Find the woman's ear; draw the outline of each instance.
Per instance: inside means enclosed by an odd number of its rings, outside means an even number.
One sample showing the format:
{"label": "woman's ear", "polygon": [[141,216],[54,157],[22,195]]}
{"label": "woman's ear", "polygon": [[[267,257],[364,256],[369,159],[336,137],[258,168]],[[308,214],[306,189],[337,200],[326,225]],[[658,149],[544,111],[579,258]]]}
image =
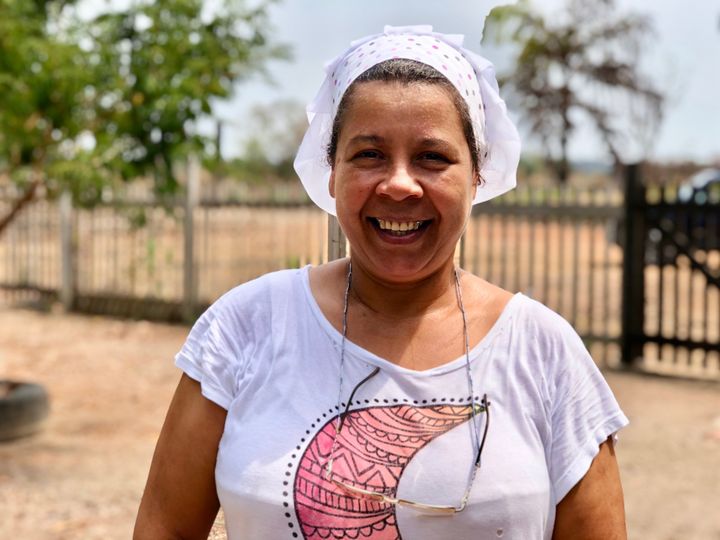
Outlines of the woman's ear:
{"label": "woman's ear", "polygon": [[335,173],[333,168],[330,175],[328,187],[330,196],[335,199]]}
{"label": "woman's ear", "polygon": [[482,179],[479,172],[473,172],[473,177],[472,179],[473,183],[472,200],[474,200],[477,193],[478,188],[483,184]]}

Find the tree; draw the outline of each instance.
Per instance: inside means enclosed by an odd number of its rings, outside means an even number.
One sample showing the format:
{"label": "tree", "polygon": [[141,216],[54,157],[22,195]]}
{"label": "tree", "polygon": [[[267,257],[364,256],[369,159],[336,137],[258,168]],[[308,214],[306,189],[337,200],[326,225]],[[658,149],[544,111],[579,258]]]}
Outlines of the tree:
{"label": "tree", "polygon": [[240,156],[227,165],[227,171],[245,180],[257,183],[269,180],[296,181],[297,177],[293,165],[294,159],[307,127],[307,118],[303,104],[293,100],[281,99],[265,105],[257,105],[251,109],[245,131],[248,135],[244,142]]}
{"label": "tree", "polygon": [[138,2],[125,12],[104,15],[95,21],[95,41],[90,51],[98,66],[113,66],[102,74],[109,81],[97,95],[98,128],[95,132],[100,150],[107,153],[111,164],[127,179],[152,170],[157,193],[173,193],[178,187],[172,164],[190,150],[199,151],[210,142],[192,131],[195,121],[202,116],[211,114],[213,100],[227,98],[238,81],[259,70],[268,59],[287,56],[285,48],[271,44],[267,37],[267,3],[260,3],[258,7],[245,8],[241,2],[228,1],[210,17],[203,10],[203,0],[163,0],[163,2]]}
{"label": "tree", "polygon": [[542,142],[548,164],[561,182],[569,176],[568,143],[578,122],[584,115],[597,130],[615,164],[620,165],[623,160],[622,148],[628,144],[628,129],[621,124],[628,121],[634,125],[636,142],[646,145],[648,140],[638,140],[653,134],[662,116],[663,95],[640,75],[638,63],[644,40],[652,29],[650,19],[636,14],[617,15],[613,0],[569,0],[564,12],[546,17],[532,9],[527,0],[520,0],[517,4],[496,8],[488,18],[484,39],[516,44],[513,72],[500,78],[500,83],[509,90],[509,99],[522,109],[531,130]]}
{"label": "tree", "polygon": [[83,128],[83,89],[90,81],[89,74],[83,62],[84,57],[77,44],[68,41],[61,32],[51,33],[47,30],[66,6],[73,5],[71,1],[36,0],[32,2],[21,0],[0,0],[0,126],[0,173],[5,172],[24,192],[5,216],[0,216],[0,233],[26,204],[32,200],[50,169],[59,168],[73,156],[74,150],[72,142],[79,136]]}
{"label": "tree", "polygon": [[212,113],[212,101],[229,97],[238,81],[262,69],[267,59],[287,56],[287,50],[270,42],[267,10],[270,0],[253,2],[253,8],[238,0],[217,1],[213,12],[205,8],[203,0],[136,0],[122,10],[106,12],[88,21],[81,21],[73,8],[74,0],[0,0],[0,89],[6,97],[0,106],[0,174],[4,171],[25,190],[8,215],[0,218],[0,232],[33,197],[42,183],[50,192],[68,188],[80,204],[98,201],[104,187],[118,180],[129,180],[151,173],[157,193],[172,193],[179,187],[172,165],[191,151],[201,153],[208,141],[193,131],[196,120]]}

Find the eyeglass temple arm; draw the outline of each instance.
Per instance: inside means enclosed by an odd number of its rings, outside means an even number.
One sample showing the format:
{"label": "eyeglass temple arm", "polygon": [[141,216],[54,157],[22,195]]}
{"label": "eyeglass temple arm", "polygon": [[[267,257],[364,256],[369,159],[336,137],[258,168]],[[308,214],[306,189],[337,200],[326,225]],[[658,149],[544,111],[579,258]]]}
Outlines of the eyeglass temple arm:
{"label": "eyeglass temple arm", "polygon": [[481,457],[482,453],[486,440],[487,433],[489,427],[490,415],[489,411],[490,403],[487,398],[487,394],[484,394],[482,401],[485,408],[486,418],[482,439],[479,447],[478,452],[475,463],[475,467],[480,467],[481,463]]}
{"label": "eyeglass temple arm", "polygon": [[340,417],[340,421],[337,426],[337,432],[339,433],[341,430],[346,416],[348,412],[354,396],[360,387],[369,380],[375,376],[379,373],[380,369],[379,367],[375,367],[372,372],[359,382],[352,391],[348,399],[348,401],[344,410]]}

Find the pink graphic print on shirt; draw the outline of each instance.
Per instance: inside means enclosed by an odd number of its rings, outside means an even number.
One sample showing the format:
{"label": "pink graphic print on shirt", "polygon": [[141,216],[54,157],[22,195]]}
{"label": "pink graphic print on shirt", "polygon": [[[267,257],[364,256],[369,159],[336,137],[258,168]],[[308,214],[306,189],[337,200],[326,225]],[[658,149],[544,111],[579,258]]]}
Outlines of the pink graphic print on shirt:
{"label": "pink graphic print on shirt", "polygon": [[[417,452],[432,440],[472,418],[471,405],[444,405],[421,406],[402,405],[364,408],[348,412],[334,450],[333,477],[347,484],[394,497],[403,470]],[[399,540],[403,537],[397,527],[394,505],[351,494],[326,479],[326,464],[330,456],[336,425],[336,417],[324,425],[309,444],[299,462],[294,483],[294,505],[299,526],[305,540],[365,539],[374,540]]]}

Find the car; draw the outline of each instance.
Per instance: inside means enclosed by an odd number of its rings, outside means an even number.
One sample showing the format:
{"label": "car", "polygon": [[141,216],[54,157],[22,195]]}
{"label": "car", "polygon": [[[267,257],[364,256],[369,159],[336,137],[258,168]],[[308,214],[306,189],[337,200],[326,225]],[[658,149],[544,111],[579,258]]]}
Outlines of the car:
{"label": "car", "polygon": [[679,184],[675,200],[669,200],[655,208],[651,206],[648,213],[650,220],[646,253],[646,264],[675,264],[680,255],[694,257],[699,250],[704,252],[720,249],[720,169],[708,168],[700,171]]}
{"label": "car", "polygon": [[678,191],[678,201],[685,203],[694,203],[700,205],[716,203],[720,203],[720,169],[710,168],[700,171],[680,184]]}
{"label": "car", "polygon": [[[720,168],[706,168],[682,181],[674,193],[665,193],[663,201],[650,203],[644,206],[647,230],[644,259],[646,265],[669,265],[676,264],[678,257],[682,255],[693,257],[700,251],[720,250]],[[608,240],[623,247],[625,226],[624,219],[608,222]]]}

